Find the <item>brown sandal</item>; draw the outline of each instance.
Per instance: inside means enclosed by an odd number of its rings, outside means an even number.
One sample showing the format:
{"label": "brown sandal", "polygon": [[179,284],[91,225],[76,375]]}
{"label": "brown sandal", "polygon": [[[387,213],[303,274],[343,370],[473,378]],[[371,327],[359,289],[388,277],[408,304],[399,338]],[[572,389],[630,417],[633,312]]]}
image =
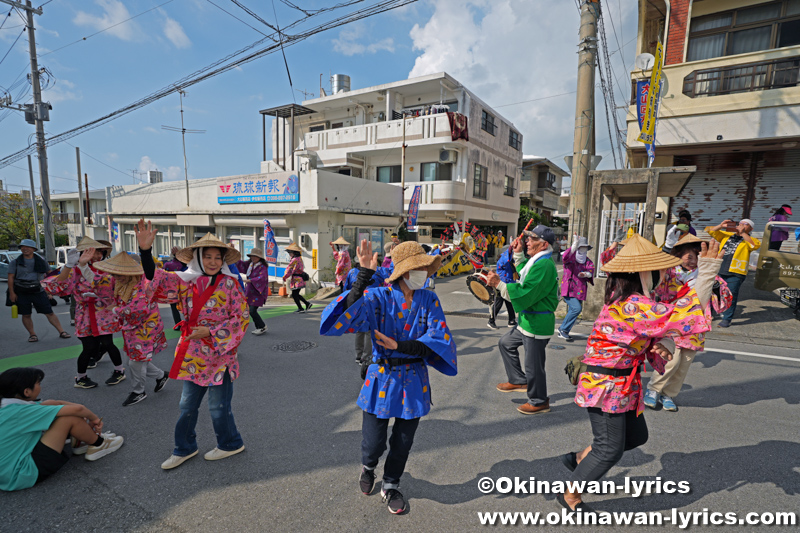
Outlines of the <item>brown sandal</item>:
{"label": "brown sandal", "polygon": [[63,339],[67,339],[71,338],[71,335],[65,331],[62,331],[59,335],[59,337]]}

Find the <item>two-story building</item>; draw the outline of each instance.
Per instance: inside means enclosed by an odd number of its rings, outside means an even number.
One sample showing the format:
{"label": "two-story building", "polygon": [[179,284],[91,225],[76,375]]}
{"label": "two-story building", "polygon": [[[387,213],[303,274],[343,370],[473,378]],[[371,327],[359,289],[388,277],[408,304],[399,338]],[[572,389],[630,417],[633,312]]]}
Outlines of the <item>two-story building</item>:
{"label": "two-story building", "polygon": [[[761,234],[769,217],[783,204],[800,205],[800,36],[800,0],[639,0],[638,53],[654,53],[659,38],[665,42],[662,95],[657,131],[655,166],[697,166],[697,171],[679,195],[663,208],[674,214],[686,208],[693,214],[693,225],[699,230],[727,219],[751,218],[755,223],[755,234]],[[627,139],[632,167],[646,167],[644,147],[637,139],[639,132],[635,106],[628,115]],[[649,78],[649,72],[634,71],[633,80]]]}
{"label": "two-story building", "polygon": [[562,179],[570,175],[547,158],[529,155],[523,156],[521,184],[519,193],[521,203],[527,206],[542,216],[544,221],[549,224],[552,218],[561,212],[559,206],[562,194]]}
{"label": "two-story building", "polygon": [[[405,187],[403,210],[405,214],[417,184],[421,191],[418,224],[432,226],[434,239],[454,221],[465,221],[514,233],[518,219],[522,153],[522,135],[512,124],[448,74],[439,73],[351,91],[349,76],[334,75],[333,94],[305,101],[300,105],[282,106],[261,111],[264,141],[262,172],[284,169],[314,168],[358,178],[367,182],[378,182]],[[271,126],[272,160],[267,160],[267,119],[274,116]],[[348,241],[356,228],[347,224],[343,230]]]}
{"label": "two-story building", "polygon": [[[70,246],[74,246],[85,234],[94,239],[109,240],[109,230],[108,219],[106,215],[106,193],[104,189],[89,190],[88,200],[85,191],[80,198],[78,192],[70,193],[51,194],[50,198],[54,224],[59,233],[68,235]],[[81,202],[84,208],[84,218],[82,227],[80,214]]]}

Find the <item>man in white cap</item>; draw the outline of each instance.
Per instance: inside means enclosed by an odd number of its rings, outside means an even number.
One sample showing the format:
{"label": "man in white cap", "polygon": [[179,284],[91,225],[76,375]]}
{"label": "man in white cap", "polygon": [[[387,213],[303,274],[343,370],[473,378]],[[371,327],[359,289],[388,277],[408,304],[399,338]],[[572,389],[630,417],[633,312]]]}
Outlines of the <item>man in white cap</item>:
{"label": "man in white cap", "polygon": [[40,314],[44,314],[52,326],[56,328],[61,338],[71,338],[70,334],[63,330],[59,320],[53,311],[47,294],[41,286],[41,282],[49,268],[47,262],[40,256],[35,253],[37,246],[34,240],[28,239],[23,239],[20,244],[22,255],[10,263],[8,269],[8,296],[10,301],[18,306],[19,313],[22,317],[22,322],[29,334],[28,342],[37,342],[38,338],[35,332],[31,317],[33,307]]}
{"label": "man in white cap", "polygon": [[733,296],[733,300],[730,307],[723,313],[719,326],[725,328],[730,326],[736,309],[740,287],[747,277],[750,254],[761,246],[760,240],[750,236],[754,226],[753,220],[743,218],[738,224],[728,219],[713,227],[706,227],[705,230],[711,237],[720,242],[720,246],[723,251],[723,261],[718,274],[727,284]]}

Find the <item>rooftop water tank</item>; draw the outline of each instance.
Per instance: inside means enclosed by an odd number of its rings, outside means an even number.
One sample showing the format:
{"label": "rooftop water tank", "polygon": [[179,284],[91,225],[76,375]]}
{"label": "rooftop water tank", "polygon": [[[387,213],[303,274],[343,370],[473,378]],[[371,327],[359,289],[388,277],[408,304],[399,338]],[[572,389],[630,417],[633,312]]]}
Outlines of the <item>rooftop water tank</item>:
{"label": "rooftop water tank", "polygon": [[345,92],[350,91],[351,85],[351,81],[350,76],[341,74],[335,74],[337,75],[332,75],[331,79],[332,93],[336,94],[340,92]]}

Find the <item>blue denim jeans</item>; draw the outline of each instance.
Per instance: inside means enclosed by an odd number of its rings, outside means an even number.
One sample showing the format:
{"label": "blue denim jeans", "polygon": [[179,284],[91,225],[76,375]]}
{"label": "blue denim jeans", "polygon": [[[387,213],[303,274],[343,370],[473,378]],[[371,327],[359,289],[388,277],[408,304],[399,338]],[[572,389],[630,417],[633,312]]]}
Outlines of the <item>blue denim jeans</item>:
{"label": "blue denim jeans", "polygon": [[235,423],[231,408],[231,403],[233,392],[233,384],[228,373],[226,371],[222,383],[212,386],[201,386],[189,381],[183,381],[183,388],[180,403],[180,416],[175,428],[175,448],[173,454],[179,456],[187,456],[198,449],[195,428],[197,421],[199,408],[203,398],[208,390],[208,399],[209,409],[217,440],[217,448],[226,451],[232,451],[243,447],[243,442]]}
{"label": "blue denim jeans", "polygon": [[728,287],[732,294],[733,299],[730,308],[723,312],[721,316],[723,320],[731,320],[733,317],[736,310],[740,287],[747,277],[737,274],[728,274],[719,276],[727,283]]}
{"label": "blue denim jeans", "polygon": [[582,301],[575,297],[564,297],[564,300],[567,305],[567,313],[559,328],[563,332],[568,334],[570,332],[582,310]]}

